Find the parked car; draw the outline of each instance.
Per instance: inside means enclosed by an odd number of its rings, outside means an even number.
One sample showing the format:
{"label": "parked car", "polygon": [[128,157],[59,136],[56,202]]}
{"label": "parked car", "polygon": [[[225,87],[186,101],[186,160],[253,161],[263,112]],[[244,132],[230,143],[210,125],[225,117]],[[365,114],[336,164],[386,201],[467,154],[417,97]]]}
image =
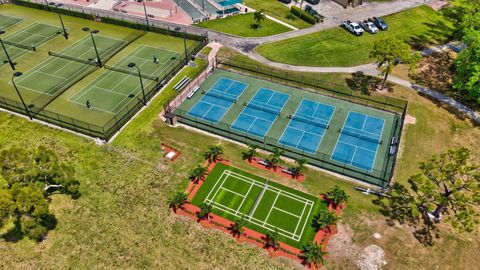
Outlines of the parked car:
{"label": "parked car", "polygon": [[313,5],[319,4],[320,0],[307,0],[305,1]]}
{"label": "parked car", "polygon": [[376,34],[379,30],[375,25],[373,22],[367,21],[365,20],[360,22],[360,26],[367,32],[372,34]]}
{"label": "parked car", "polygon": [[293,0],[277,0],[285,4],[290,4],[292,1]]}
{"label": "parked car", "polygon": [[355,35],[358,36],[362,35],[364,31],[360,25],[358,23],[352,22],[349,20],[345,20],[347,21],[343,21],[341,25],[343,27]]}
{"label": "parked car", "polygon": [[388,25],[383,18],[379,17],[373,17],[368,19],[369,21],[374,23],[380,30],[384,31],[388,29]]}
{"label": "parked car", "polygon": [[318,12],[309,5],[306,5],[304,9],[306,12],[313,16],[318,15],[319,15]]}

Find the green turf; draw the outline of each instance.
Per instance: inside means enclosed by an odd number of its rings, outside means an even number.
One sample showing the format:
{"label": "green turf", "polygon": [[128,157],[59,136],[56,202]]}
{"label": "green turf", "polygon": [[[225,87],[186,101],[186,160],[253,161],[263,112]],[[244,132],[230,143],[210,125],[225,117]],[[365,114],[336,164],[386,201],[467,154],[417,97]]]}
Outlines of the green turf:
{"label": "green turf", "polygon": [[[360,171],[370,176],[383,178],[390,169],[389,143],[379,144],[372,172],[362,171],[356,167],[331,160],[331,156],[337,143],[340,133],[338,132],[343,126],[349,112],[353,111],[385,119],[385,125],[381,139],[385,142],[389,142],[393,134],[399,115],[315,93],[309,92],[251,77],[223,70],[217,68],[202,84],[199,91],[190,99],[186,99],[178,108],[176,113],[182,116],[183,122],[189,125],[203,129],[241,142],[259,145],[263,148],[270,149],[274,146],[283,149],[295,158],[305,158],[320,167],[338,172],[344,172],[342,168],[346,167],[355,171],[350,176],[358,179],[362,179],[373,184],[382,185],[379,181],[373,178],[365,177]],[[303,153],[300,150],[281,145],[278,142],[290,120],[287,116],[294,114],[298,106],[304,99],[308,99],[332,106],[336,108],[331,120],[329,129],[327,129],[322,139],[316,154]],[[281,112],[281,116],[277,118],[264,138],[259,138],[252,135],[248,135],[230,128],[244,108],[243,104],[252,98],[261,87],[288,94],[290,98]],[[202,98],[201,91],[206,91],[222,77],[248,83],[248,87],[238,99],[226,113],[219,123],[210,123],[187,115],[188,111]]]}
{"label": "green turf", "polygon": [[313,240],[316,232],[312,224],[312,217],[322,208],[326,208],[326,203],[318,198],[273,182],[248,173],[239,169],[222,164],[217,164],[204,182],[191,202],[197,206],[204,202],[212,205],[214,213],[233,221],[243,218],[248,222],[247,227],[264,234],[269,231],[278,231],[281,236],[280,241],[300,249],[307,243]]}
{"label": "green turf", "polygon": [[266,14],[276,18],[285,22],[295,27],[300,28],[307,28],[313,26],[290,13],[290,8],[283,4],[277,0],[245,0],[245,5],[252,8],[256,10],[264,10]]}
{"label": "green turf", "polygon": [[23,20],[22,19],[10,16],[8,16],[0,14],[0,29],[6,29],[6,28],[16,24]]}
{"label": "green turf", "polygon": [[359,37],[354,36],[344,29],[339,27],[280,41],[262,45],[255,50],[271,61],[303,66],[353,66],[368,63],[372,61],[369,55],[375,41],[391,37],[395,37],[406,41],[416,46],[424,45],[430,42],[434,42],[443,43],[449,38],[453,30],[452,25],[437,12],[427,6],[422,6],[411,9],[399,13],[383,17],[389,25],[388,31],[382,31],[374,35],[367,33]]}
{"label": "green turf", "polygon": [[[29,52],[32,50],[21,48],[21,45],[31,47],[35,49],[40,46],[57,36],[59,36],[59,32],[61,28],[51,25],[40,23],[34,23],[30,25],[5,37],[2,37],[4,41],[6,50],[8,54],[13,61],[24,54]],[[0,57],[0,65],[8,63],[4,50],[1,50]],[[20,44],[20,47],[13,45],[15,44]]]}
{"label": "green turf", "polygon": [[286,32],[292,30],[285,26],[273,21],[269,19],[265,19],[261,24],[261,27],[254,26],[253,13],[247,13],[249,14],[244,14],[226,17],[226,18],[207,21],[199,23],[198,26],[222,32],[238,36],[247,37],[256,37],[269,36],[278,34]]}

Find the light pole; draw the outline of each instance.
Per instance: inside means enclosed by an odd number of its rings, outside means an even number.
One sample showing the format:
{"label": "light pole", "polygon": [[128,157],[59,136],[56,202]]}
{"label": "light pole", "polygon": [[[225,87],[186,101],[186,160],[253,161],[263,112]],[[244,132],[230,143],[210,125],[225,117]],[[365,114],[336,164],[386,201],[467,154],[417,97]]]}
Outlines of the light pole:
{"label": "light pole", "polygon": [[147,27],[148,32],[150,30],[149,27],[149,22],[146,8],[145,1],[145,0],[142,1],[143,5],[144,11]]}
{"label": "light pole", "polygon": [[89,32],[91,35],[91,37],[95,51],[98,63],[98,66],[101,67],[103,66],[98,52],[94,37],[94,34],[96,34],[100,31],[98,30],[91,30],[87,27],[85,27],[81,29],[84,30],[82,31]]}
{"label": "light pole", "polygon": [[143,80],[141,74],[140,68],[134,63],[133,62],[126,65],[130,68],[137,68],[138,74],[140,81],[143,98],[143,102],[145,107],[147,104],[147,102],[145,93],[144,89]]}
{"label": "light pole", "polygon": [[[57,12],[60,20],[63,31],[64,38],[68,40],[68,34],[64,25],[64,23],[60,12],[59,11]],[[56,7],[58,9],[64,5],[60,3],[58,4],[53,3],[55,2],[50,2],[49,5],[52,6]]]}
{"label": "light pole", "polygon": [[[0,39],[0,43],[3,49],[9,63],[13,71],[14,69],[15,71],[15,65],[11,59],[1,38]],[[4,34],[5,32],[6,31],[0,30],[0,35]]]}
{"label": "light pole", "polygon": [[12,77],[11,81],[25,109],[26,113],[30,120],[34,120],[33,119],[27,106],[24,101],[24,100],[19,91],[18,88],[15,83],[14,80],[16,77],[19,77],[24,73],[20,72],[15,72]]}

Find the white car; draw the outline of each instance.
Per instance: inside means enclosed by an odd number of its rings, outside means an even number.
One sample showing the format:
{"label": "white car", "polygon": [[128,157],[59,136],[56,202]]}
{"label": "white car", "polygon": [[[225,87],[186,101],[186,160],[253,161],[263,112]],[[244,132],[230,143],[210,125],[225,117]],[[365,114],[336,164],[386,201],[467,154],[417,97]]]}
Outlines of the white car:
{"label": "white car", "polygon": [[348,21],[343,21],[341,25],[349,31],[357,36],[358,36],[362,35],[364,31],[360,25],[354,22],[347,20]]}
{"label": "white car", "polygon": [[365,31],[370,33],[372,34],[376,34],[379,30],[375,25],[373,22],[367,21],[362,21],[361,20],[360,25]]}

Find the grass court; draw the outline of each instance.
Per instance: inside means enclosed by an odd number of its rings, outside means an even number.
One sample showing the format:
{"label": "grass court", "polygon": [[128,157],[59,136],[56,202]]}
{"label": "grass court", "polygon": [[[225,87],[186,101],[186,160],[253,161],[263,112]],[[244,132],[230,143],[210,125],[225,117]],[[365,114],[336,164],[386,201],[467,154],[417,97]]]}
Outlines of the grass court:
{"label": "grass court", "polygon": [[391,171],[393,154],[389,152],[392,139],[395,135],[395,131],[401,121],[398,114],[373,108],[318,94],[235,73],[217,68],[201,85],[200,90],[192,97],[184,101],[176,110],[180,122],[248,144],[254,144],[268,150],[275,148],[283,149],[287,157],[307,159],[311,164],[337,172],[344,172],[347,167],[351,176],[381,186],[383,180]]}
{"label": "grass court", "polygon": [[5,29],[22,21],[22,19],[14,17],[1,14],[0,15],[0,29]]}
{"label": "grass court", "polygon": [[319,198],[292,189],[223,164],[217,164],[192,200],[193,204],[207,203],[213,207],[213,212],[232,221],[236,221],[242,218],[248,222],[247,227],[264,234],[269,231],[277,231],[281,237],[281,241],[300,249],[303,245],[312,240],[316,232],[312,225],[312,218],[322,207],[326,207],[326,203],[321,202]]}

